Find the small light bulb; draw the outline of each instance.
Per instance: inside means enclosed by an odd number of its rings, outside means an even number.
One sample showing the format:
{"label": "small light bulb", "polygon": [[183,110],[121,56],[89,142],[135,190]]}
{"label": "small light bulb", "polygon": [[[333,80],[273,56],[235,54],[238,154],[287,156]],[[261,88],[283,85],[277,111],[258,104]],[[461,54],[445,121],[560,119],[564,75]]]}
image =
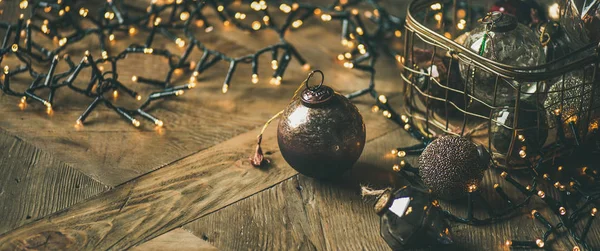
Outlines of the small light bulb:
{"label": "small light bulb", "polygon": [[351,62],[345,62],[344,65],[345,69],[346,68],[352,69],[354,66],[355,65]]}
{"label": "small light bulb", "polygon": [[115,90],[113,92],[113,98],[116,98],[114,99],[118,98],[119,93],[117,92],[119,91]]}
{"label": "small light bulb", "polygon": [[597,209],[596,208],[592,208],[591,212],[591,216],[595,216],[597,212]]}
{"label": "small light bulb", "polygon": [[401,158],[406,156],[406,152],[404,151],[398,151],[397,154],[397,156]]}
{"label": "small light bulb", "polygon": [[253,84],[257,84],[259,80],[258,75],[256,74],[252,74],[252,82]]}
{"label": "small light bulb", "polygon": [[109,41],[114,41],[115,39],[115,35],[114,34],[110,34],[109,37]]}
{"label": "small light bulb", "polygon": [[520,150],[519,152],[519,156],[522,158],[526,158],[527,155],[525,150]]}
{"label": "small light bulb", "polygon": [[251,27],[252,25],[252,29],[257,30],[259,30],[261,27],[261,23],[258,21],[253,21]]}
{"label": "small light bulb", "polygon": [[179,91],[175,92],[176,96],[180,96],[184,94],[184,91],[182,90],[177,90]]}
{"label": "small light bulb", "polygon": [[144,48],[143,51],[144,54],[152,54],[153,52],[153,48]]}
{"label": "small light bulb", "polygon": [[364,33],[363,29],[361,27],[357,27],[356,29],[356,33],[359,35],[363,35]]}
{"label": "small light bulb", "polygon": [[536,239],[536,241],[535,241],[537,246],[541,248],[543,248],[545,244],[544,241],[540,239]]}
{"label": "small light bulb", "polygon": [[288,5],[284,3],[285,4],[281,4],[279,7],[279,9],[283,12],[287,14],[287,13],[291,12],[291,6]]}
{"label": "small light bulb", "polygon": [[108,52],[106,51],[102,51],[102,53],[101,54],[103,59],[107,59],[108,57]]}
{"label": "small light bulb", "polygon": [[185,45],[185,41],[183,39],[179,38],[177,38],[175,42],[179,47],[184,47]]}
{"label": "small light bulb", "polygon": [[136,100],[140,101],[142,98],[142,96],[141,95],[137,95],[136,98]]}
{"label": "small light bulb", "polygon": [[131,121],[132,123],[135,127],[139,127],[140,125],[140,121],[136,120],[138,119],[134,119]]}
{"label": "small light bulb", "polygon": [[541,198],[545,198],[545,192],[544,192],[540,190],[541,191],[538,191],[537,195]]}
{"label": "small light bulb", "polygon": [[26,9],[28,6],[28,1],[26,0],[22,0],[24,1],[21,1],[19,5],[20,9]]}
{"label": "small light bulb", "polygon": [[18,46],[17,44],[13,44],[11,47],[11,49],[13,52],[17,52],[19,47]]}
{"label": "small light bulb", "polygon": [[224,10],[224,6],[223,5],[219,5],[217,8],[218,11],[221,12]]}
{"label": "small light bulb", "polygon": [[222,89],[222,93],[227,93],[228,91],[228,85],[223,85]]}
{"label": "small light bulb", "polygon": [[134,76],[133,75],[131,79],[133,82],[137,82],[138,81],[138,77],[135,75]]}
{"label": "small light bulb", "polygon": [[374,112],[378,112],[380,110],[379,106],[375,105],[373,107],[372,105],[371,111]]}
{"label": "small light bulb", "polygon": [[401,168],[400,165],[396,164],[394,165],[393,166],[393,171],[398,172],[402,169]]}
{"label": "small light bulb", "polygon": [[156,120],[155,123],[156,126],[161,127],[163,126],[163,121],[161,120]]}
{"label": "small light bulb", "polygon": [[189,19],[190,15],[190,13],[186,11],[182,11],[184,12],[181,12],[179,18],[180,16],[180,20],[185,21]]}
{"label": "small light bulb", "polygon": [[477,190],[477,186],[476,184],[472,184],[468,186],[467,189],[469,193],[475,192]]}
{"label": "small light bulb", "polygon": [[506,240],[505,243],[506,246],[512,246],[512,241],[510,240]]}
{"label": "small light bulb", "polygon": [[305,71],[309,71],[311,68],[310,64],[304,64],[302,67],[303,70]]}
{"label": "small light bulb", "polygon": [[385,95],[380,95],[378,98],[381,103],[385,104],[387,103],[387,99]]}
{"label": "small light bulb", "polygon": [[321,17],[322,20],[326,22],[331,20],[332,18],[332,16],[328,14],[322,14]]}
{"label": "small light bulb", "polygon": [[296,20],[292,23],[292,27],[295,28],[299,28],[303,23],[303,21],[301,20]]}
{"label": "small light bulb", "polygon": [[276,70],[278,68],[278,64],[277,60],[272,60],[271,62],[271,66],[273,70]]}
{"label": "small light bulb", "polygon": [[560,215],[565,215],[566,213],[566,209],[564,207],[560,207],[559,210]]}

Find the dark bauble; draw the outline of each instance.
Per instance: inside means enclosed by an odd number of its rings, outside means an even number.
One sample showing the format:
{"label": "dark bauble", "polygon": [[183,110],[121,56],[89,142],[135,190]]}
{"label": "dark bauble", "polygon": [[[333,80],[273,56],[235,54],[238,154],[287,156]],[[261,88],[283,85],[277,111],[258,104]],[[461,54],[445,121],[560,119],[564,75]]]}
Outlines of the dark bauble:
{"label": "dark bauble", "polygon": [[360,156],[365,144],[366,132],[362,117],[357,108],[346,98],[326,86],[322,86],[316,90],[306,89],[299,95],[295,97],[283,113],[278,126],[278,139],[279,147],[284,158],[295,170],[307,176],[324,179],[339,175],[351,168]]}
{"label": "dark bauble", "polygon": [[[541,107],[526,101],[522,101],[519,105],[517,126],[515,131],[512,130],[516,113],[514,107],[507,107],[497,108],[492,111],[490,134],[491,144],[494,151],[506,156],[505,163],[499,163],[505,166],[517,167],[527,163],[521,158],[528,155],[537,154],[539,150],[545,143],[548,135],[548,127],[546,114]],[[513,150],[509,152],[511,143],[513,142]],[[525,150],[525,155],[522,156],[521,150]]]}
{"label": "dark bauble", "polygon": [[549,21],[538,24],[534,29],[536,36],[542,38],[542,44],[545,45],[544,49],[548,63],[566,56],[570,54],[569,59],[564,59],[552,65],[552,69],[557,69],[574,60],[581,58],[582,57],[571,55],[572,52],[585,45],[576,38],[570,37],[565,28],[560,22],[553,21]]}
{"label": "dark bauble", "polygon": [[[488,31],[486,24],[482,24],[478,27],[472,30],[464,42],[463,46],[484,57],[493,61],[515,67],[532,67],[545,63],[545,55],[538,36],[529,28],[517,22],[516,17],[498,12],[491,12],[483,21],[494,25]],[[482,102],[490,106],[501,106],[510,105],[511,101],[517,98],[517,87],[521,85],[521,99],[536,92],[538,82],[528,82],[518,81],[506,78],[498,78],[497,74],[490,73],[481,68],[469,63],[468,60],[461,60],[459,64],[462,77],[469,93]],[[480,103],[474,99],[473,103]]]}
{"label": "dark bauble", "polygon": [[[544,102],[544,106],[547,111],[550,126],[555,127],[557,123],[555,117],[555,111],[560,111],[562,125],[559,128],[563,130],[567,139],[572,140],[574,135],[569,124],[571,121],[576,122],[579,135],[582,136],[586,131],[591,131],[593,127],[597,127],[600,119],[600,87],[599,83],[592,83],[592,71],[590,68],[588,76],[584,77],[583,72],[579,71],[568,73],[563,77],[558,77],[555,83],[550,87],[548,95]],[[588,118],[588,111],[589,113],[589,121]]]}
{"label": "dark bauble", "polygon": [[[429,107],[429,111],[433,111],[439,116],[443,118],[454,116],[461,114],[454,106],[464,108],[464,85],[460,73],[458,59],[452,58],[448,55],[433,55],[433,51],[415,48],[413,52],[417,66],[416,70],[420,71],[423,74],[415,74],[413,79],[415,87],[419,89],[412,95],[417,95],[422,104]],[[414,120],[416,122],[421,120]]]}
{"label": "dark bauble", "polygon": [[468,140],[462,137],[448,135],[440,137],[429,144],[419,158],[419,173],[425,185],[431,190],[433,194],[441,198],[450,200],[459,198],[465,195],[472,186],[478,187],[483,177],[483,172],[487,167],[486,162],[482,160],[476,145]]}
{"label": "dark bauble", "polygon": [[404,187],[394,192],[388,190],[380,196],[375,205],[376,212],[381,216],[380,233],[383,238],[393,250],[403,250],[407,249],[435,247],[444,250],[454,243],[450,227],[446,221],[443,214],[440,209],[438,204],[433,201],[430,193],[413,187]]}
{"label": "dark bauble", "polygon": [[532,0],[498,0],[490,9],[490,11],[498,11],[504,13],[510,14],[516,16],[519,22],[523,24],[528,26],[532,26],[536,25],[542,21],[546,21],[546,12],[536,1]]}

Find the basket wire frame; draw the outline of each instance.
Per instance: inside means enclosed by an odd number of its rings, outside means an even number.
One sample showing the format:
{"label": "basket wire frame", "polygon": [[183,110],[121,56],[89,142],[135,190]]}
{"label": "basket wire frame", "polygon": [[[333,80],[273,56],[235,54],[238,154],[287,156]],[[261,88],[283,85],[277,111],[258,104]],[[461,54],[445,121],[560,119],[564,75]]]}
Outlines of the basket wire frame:
{"label": "basket wire frame", "polygon": [[[456,16],[459,0],[445,1],[418,0],[411,3],[407,11],[404,54],[401,60],[403,71],[401,77],[405,84],[405,106],[406,112],[426,135],[452,134],[468,137],[478,143],[482,143],[492,155],[496,165],[511,168],[523,166],[522,156],[514,156],[522,149],[528,149],[529,141],[518,140],[524,132],[537,130],[537,136],[545,130],[550,130],[548,140],[537,143],[548,145],[559,140],[567,141],[564,130],[559,125],[567,125],[572,121],[576,130],[572,130],[575,135],[572,140],[580,141],[586,139],[592,126],[597,126],[597,121],[593,121],[592,114],[597,113],[600,108],[596,105],[598,98],[591,95],[588,103],[586,96],[589,89],[593,95],[597,93],[598,84],[596,70],[599,59],[596,44],[591,44],[575,51],[568,56],[544,64],[531,67],[515,67],[497,62],[481,56],[448,37],[456,37],[469,28],[474,28],[478,23],[468,14],[463,20]],[[451,70],[452,64],[465,64],[468,72],[481,71],[495,76],[493,102],[487,102],[476,94],[478,84],[473,77],[464,79]],[[561,79],[563,85],[560,89],[560,104],[536,105],[532,107],[523,106],[526,97],[542,102],[550,93],[549,86]],[[500,126],[510,131],[511,138],[508,150],[501,152],[492,146],[492,125]],[[572,88],[581,88],[581,95],[565,97],[565,77],[570,74],[580,74],[585,82]],[[573,99],[581,101],[575,112],[571,111],[567,117],[548,112],[552,106],[562,107]],[[493,117],[493,112],[502,109],[513,110],[514,117],[511,123],[502,123]],[[537,113],[537,125],[525,127],[520,125],[519,114]],[[446,76],[435,76],[433,67],[439,59],[448,59]],[[501,104],[497,102],[499,91],[510,89],[515,100],[509,104]],[[445,8],[451,8],[452,18],[431,18],[434,4],[441,4],[441,11],[434,15],[443,15]],[[534,92],[527,91],[525,83],[535,83],[537,87]],[[467,23],[462,29],[457,28],[458,22]],[[531,156],[535,156],[536,152],[527,152]],[[434,112],[433,106],[438,106],[438,110]],[[462,80],[462,83],[456,83],[456,79]]]}

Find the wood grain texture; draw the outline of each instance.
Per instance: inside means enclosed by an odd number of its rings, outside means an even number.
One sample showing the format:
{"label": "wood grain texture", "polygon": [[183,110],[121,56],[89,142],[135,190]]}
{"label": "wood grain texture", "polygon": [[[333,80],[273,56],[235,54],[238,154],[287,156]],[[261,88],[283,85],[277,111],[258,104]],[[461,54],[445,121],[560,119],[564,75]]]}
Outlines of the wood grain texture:
{"label": "wood grain texture", "polygon": [[39,218],[66,208],[109,189],[109,187],[88,177],[75,169],[55,159],[51,154],[42,151],[30,145],[0,129],[0,235],[15,228],[34,221]]}
{"label": "wood grain texture", "polygon": [[255,250],[259,249],[278,250],[389,250],[385,242],[379,236],[379,217],[373,212],[373,199],[363,199],[360,195],[360,183],[379,188],[390,186],[400,186],[406,183],[390,170],[396,159],[387,150],[394,142],[412,141],[403,130],[395,130],[367,143],[363,154],[351,172],[338,179],[326,182],[317,180],[301,175],[297,175],[253,196],[194,221],[183,227],[223,250]]}
{"label": "wood grain texture", "polygon": [[166,233],[140,245],[134,247],[129,250],[136,251],[214,251],[219,250],[207,242],[194,235],[187,231],[180,228],[177,228]]}
{"label": "wood grain texture", "polygon": [[[157,129],[143,119],[141,128],[136,129],[112,111],[102,106],[92,112],[81,130],[74,128],[75,121],[92,101],[67,89],[57,92],[52,115],[47,115],[42,104],[32,102],[23,111],[18,107],[19,97],[11,97],[0,93],[0,112],[6,115],[0,121],[0,127],[18,136],[39,148],[54,153],[58,159],[111,186],[115,186],[167,165],[172,162],[203,150],[262,125],[270,117],[286,106],[297,87],[305,79],[307,74],[295,60],[291,62],[282,84],[278,86],[270,85],[269,81],[272,71],[269,66],[270,55],[265,54],[259,72],[260,82],[254,86],[251,82],[251,69],[249,65],[238,66],[228,93],[222,95],[221,88],[229,65],[222,61],[213,68],[202,73],[196,89],[186,91],[183,96],[157,102],[150,107],[154,115],[164,121],[166,127]],[[316,20],[311,20],[312,24],[290,32],[289,39],[315,69],[321,69],[326,75],[325,83],[341,93],[348,93],[368,86],[369,75],[346,69],[334,57],[344,50],[339,42],[339,24],[317,25]],[[196,32],[197,36],[208,48],[220,50],[232,56],[247,55],[279,40],[271,30],[250,35],[231,27],[224,27],[216,22],[214,33],[206,33],[200,29]],[[157,88],[147,85],[134,83],[129,79],[134,75],[155,79],[163,79],[166,73],[165,63],[161,58],[138,55],[132,55],[118,64],[120,81],[145,97]],[[399,96],[397,66],[392,59],[383,59],[377,81],[379,92],[391,96]],[[88,48],[95,57],[100,55],[98,43],[94,37],[85,39],[66,51],[76,62]],[[143,33],[133,37],[116,32],[116,43],[111,43],[108,51],[111,56],[133,43],[144,44],[145,38]],[[176,53],[182,53],[183,49],[177,47],[174,42],[157,35],[154,47],[168,49]],[[136,102],[122,94],[115,103],[130,108],[136,107]],[[24,88],[30,84],[30,79],[23,79],[10,82],[16,89]],[[176,76],[175,84],[184,84],[192,73],[186,72]],[[86,70],[82,72],[76,83],[83,84],[91,73]],[[190,60],[197,61],[201,55],[196,51],[190,55]],[[359,101],[367,105],[372,105],[374,100],[365,98]],[[386,120],[382,117],[373,116],[378,124]],[[46,46],[51,48],[57,46],[48,40]],[[145,0],[136,0],[142,6],[149,3]],[[276,19],[281,23],[282,14],[277,12]],[[64,70],[64,63],[60,63],[57,71]],[[13,67],[14,59],[5,61]],[[84,4],[94,5],[92,0]],[[320,41],[318,45],[314,46],[314,41]],[[103,64],[104,68],[109,69],[109,65]]]}
{"label": "wood grain texture", "polygon": [[[297,173],[284,162],[277,149],[275,126],[271,126],[265,134],[263,141],[263,148],[273,162],[265,169],[255,168],[250,165],[248,158],[255,148],[257,129],[233,138],[223,143],[119,186],[99,196],[6,234],[0,236],[0,249],[19,249],[35,247],[53,249],[120,249],[127,248],[150,239],[202,216],[215,211],[291,177]],[[367,139],[373,139],[395,128],[392,123],[383,119],[378,119],[383,123],[372,123],[373,133],[367,133]]]}

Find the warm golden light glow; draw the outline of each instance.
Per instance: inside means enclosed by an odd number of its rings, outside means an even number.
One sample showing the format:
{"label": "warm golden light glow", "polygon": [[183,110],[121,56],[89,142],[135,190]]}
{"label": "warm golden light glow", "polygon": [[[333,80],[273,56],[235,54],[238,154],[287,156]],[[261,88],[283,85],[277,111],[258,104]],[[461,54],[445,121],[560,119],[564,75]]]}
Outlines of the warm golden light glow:
{"label": "warm golden light glow", "polygon": [[291,12],[292,9],[291,6],[288,5],[284,3],[283,5],[282,3],[279,7],[279,8],[282,12],[287,14],[287,13]]}
{"label": "warm golden light glow", "polygon": [[301,20],[296,20],[292,23],[292,27],[297,28],[299,28],[303,23],[303,21]]}
{"label": "warm golden light glow", "polygon": [[429,7],[433,10],[441,10],[442,6],[441,3],[435,3],[433,4]]}
{"label": "warm golden light glow", "polygon": [[387,99],[385,95],[379,95],[378,99],[381,103],[385,104],[387,103]]}
{"label": "warm golden light glow", "polygon": [[179,16],[180,20],[185,21],[189,19],[190,15],[190,13],[186,11],[182,12],[181,12]]}
{"label": "warm golden light glow", "polygon": [[252,80],[251,80],[253,84],[257,84],[259,80],[258,75],[256,74],[252,74]]}

